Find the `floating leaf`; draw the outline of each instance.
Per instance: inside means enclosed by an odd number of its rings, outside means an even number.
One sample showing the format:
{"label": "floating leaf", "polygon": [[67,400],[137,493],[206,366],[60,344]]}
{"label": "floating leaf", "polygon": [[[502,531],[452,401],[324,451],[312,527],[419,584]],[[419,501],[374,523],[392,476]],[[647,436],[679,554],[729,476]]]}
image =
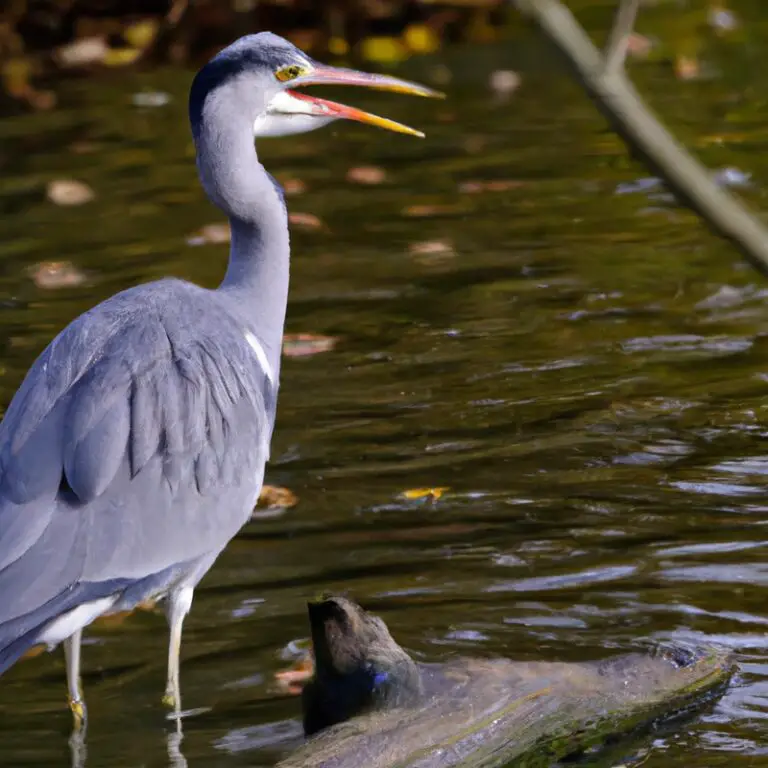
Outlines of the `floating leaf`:
{"label": "floating leaf", "polygon": [[678,79],[687,81],[696,79],[700,77],[701,73],[700,65],[698,59],[694,57],[680,55],[676,57],[674,67],[675,75]]}
{"label": "floating leaf", "polygon": [[410,24],[404,31],[403,38],[406,46],[414,53],[424,54],[433,53],[439,49],[440,45],[440,40],[435,30],[425,24]]}
{"label": "floating leaf", "polygon": [[314,214],[299,212],[293,212],[289,214],[289,222],[294,226],[306,229],[319,229],[323,227],[321,220]]}
{"label": "floating leaf", "polygon": [[47,198],[56,205],[65,206],[75,206],[84,204],[90,202],[95,198],[95,194],[91,188],[83,182],[75,180],[65,179],[50,181],[46,190]]}
{"label": "floating leaf", "polygon": [[627,36],[627,51],[629,55],[641,59],[647,58],[650,54],[654,47],[654,42],[649,38],[643,35],[633,32]]}
{"label": "floating leaf", "polygon": [[118,48],[109,48],[106,53],[103,59],[103,64],[108,67],[122,67],[131,65],[137,61],[142,52],[140,49],[131,47],[122,47]]}
{"label": "floating leaf", "polygon": [[47,648],[46,644],[39,644],[33,646],[24,653],[21,658],[23,660],[31,659],[39,656],[46,652]]}
{"label": "floating leaf", "polygon": [[307,188],[305,183],[301,180],[296,178],[287,178],[281,182],[285,196],[294,196],[304,194]]}
{"label": "floating leaf", "polygon": [[453,245],[450,240],[430,240],[411,243],[408,248],[410,254],[420,263],[429,265],[442,263],[451,258],[455,257],[456,253]]}
{"label": "floating leaf", "polygon": [[43,289],[55,289],[79,286],[86,282],[86,275],[69,261],[50,261],[37,264],[28,269],[28,273],[37,287]]}
{"label": "floating leaf", "polygon": [[489,84],[492,91],[499,96],[508,97],[519,88],[521,82],[521,78],[519,74],[511,70],[496,70],[491,74]]}
{"label": "floating leaf", "polygon": [[312,677],[314,673],[314,661],[311,655],[309,652],[287,668],[276,672],[274,676],[278,688],[287,695],[301,695],[304,686]]}
{"label": "floating leaf", "polygon": [[336,345],[338,341],[337,337],[328,336],[306,333],[284,334],[282,351],[284,356],[289,357],[299,357],[308,356],[325,352],[332,350]]}
{"label": "floating leaf", "polygon": [[424,218],[441,216],[462,215],[468,212],[467,206],[461,204],[420,204],[405,207],[401,212],[405,217]]}
{"label": "floating leaf", "polygon": [[289,488],[267,485],[263,485],[257,503],[257,507],[265,509],[286,509],[295,506],[298,502],[298,498]]}
{"label": "floating leaf", "polygon": [[346,176],[347,181],[354,183],[365,185],[377,185],[383,183],[386,179],[386,172],[383,168],[376,166],[358,166],[348,169]]}
{"label": "floating leaf", "polygon": [[145,108],[158,108],[166,105],[170,102],[171,98],[168,93],[160,91],[141,91],[132,95],[131,100],[134,106]]}
{"label": "floating leaf", "polygon": [[128,617],[139,611],[154,612],[157,606],[157,601],[151,600],[145,600],[138,604],[134,609],[122,611],[98,617],[94,622],[95,625],[105,629],[110,629],[119,627],[123,625]]}
{"label": "floating leaf", "polygon": [[198,246],[210,244],[222,244],[229,243],[231,238],[230,228],[228,223],[214,223],[206,225],[199,230],[188,237],[186,241],[189,246]]}
{"label": "floating leaf", "polygon": [[145,49],[151,44],[155,37],[159,26],[159,21],[156,19],[145,19],[130,24],[123,29],[122,34],[125,40],[134,48]]}
{"label": "floating leaf", "polygon": [[328,45],[328,51],[335,56],[343,56],[349,53],[349,44],[343,37],[336,36],[329,38]]}
{"label": "floating leaf", "polygon": [[465,181],[459,184],[459,191],[463,193],[474,194],[485,192],[502,192],[520,188],[524,186],[524,182],[517,180],[511,180],[471,180]]}
{"label": "floating leaf", "polygon": [[400,494],[401,498],[411,501],[428,501],[433,503],[440,499],[444,492],[449,491],[450,487],[436,487],[432,488],[417,488],[405,490]]}
{"label": "floating leaf", "polygon": [[86,67],[102,63],[109,52],[109,47],[104,36],[91,36],[82,38],[58,47],[53,54],[54,61],[62,68],[75,68]]}
{"label": "floating leaf", "polygon": [[400,62],[408,58],[409,52],[405,45],[399,39],[392,37],[382,37],[366,37],[360,44],[361,55],[364,59],[381,63],[395,63]]}

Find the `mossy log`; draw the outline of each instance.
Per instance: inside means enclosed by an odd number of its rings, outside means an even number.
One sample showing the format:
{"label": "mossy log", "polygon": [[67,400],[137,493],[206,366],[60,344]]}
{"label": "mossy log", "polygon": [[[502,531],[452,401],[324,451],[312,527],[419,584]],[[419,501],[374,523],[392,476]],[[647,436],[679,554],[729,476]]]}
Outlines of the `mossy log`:
{"label": "mossy log", "polygon": [[581,663],[516,662],[503,659],[489,660],[459,659],[443,665],[416,664],[392,638],[383,622],[344,598],[332,598],[309,606],[317,673],[304,692],[305,731],[312,737],[278,768],[443,768],[451,765],[476,768],[549,766],[555,761],[600,745],[649,723],[686,711],[720,693],[733,672],[730,657],[713,649],[669,648],[646,654],[628,654],[604,661]]}

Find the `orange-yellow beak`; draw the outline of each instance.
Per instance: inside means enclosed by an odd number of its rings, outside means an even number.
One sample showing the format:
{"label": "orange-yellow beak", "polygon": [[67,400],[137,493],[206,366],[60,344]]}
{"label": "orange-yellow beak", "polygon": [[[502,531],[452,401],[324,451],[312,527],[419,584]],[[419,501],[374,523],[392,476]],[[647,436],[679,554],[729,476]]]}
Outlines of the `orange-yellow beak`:
{"label": "orange-yellow beak", "polygon": [[390,76],[360,72],[353,70],[322,65],[315,65],[311,72],[296,78],[287,83],[291,88],[283,92],[282,98],[274,99],[269,110],[275,114],[289,114],[310,116],[314,118],[324,118],[323,123],[338,119],[345,119],[364,123],[388,130],[423,138],[423,133],[408,126],[355,108],[295,91],[294,88],[310,85],[350,85],[433,98],[444,98],[444,94],[418,84]]}

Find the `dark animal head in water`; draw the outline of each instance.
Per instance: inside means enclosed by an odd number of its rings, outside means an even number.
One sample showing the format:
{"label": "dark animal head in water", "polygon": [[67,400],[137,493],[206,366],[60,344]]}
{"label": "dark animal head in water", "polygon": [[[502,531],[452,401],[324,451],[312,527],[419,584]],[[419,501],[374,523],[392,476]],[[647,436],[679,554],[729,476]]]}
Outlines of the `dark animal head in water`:
{"label": "dark animal head in water", "polygon": [[422,692],[420,674],[416,664],[394,640],[383,621],[345,598],[335,597],[308,604],[309,615],[316,668],[315,675],[303,692],[304,728],[306,736],[365,712],[415,703]]}

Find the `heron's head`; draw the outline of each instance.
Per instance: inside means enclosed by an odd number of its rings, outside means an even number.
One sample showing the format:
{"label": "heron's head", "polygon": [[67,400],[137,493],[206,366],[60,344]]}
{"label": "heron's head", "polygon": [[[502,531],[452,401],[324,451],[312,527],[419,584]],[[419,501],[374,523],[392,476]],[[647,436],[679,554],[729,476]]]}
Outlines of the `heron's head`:
{"label": "heron's head", "polygon": [[351,85],[431,97],[442,97],[439,93],[423,86],[393,77],[328,66],[315,61],[285,39],[267,32],[242,37],[219,53],[197,74],[191,89],[189,108],[193,131],[197,132],[209,108],[222,109],[222,94],[226,93],[226,108],[249,120],[253,127],[254,137],[282,136],[311,131],[338,119],[349,119],[408,134],[423,136],[420,132],[396,122],[338,103],[315,97],[297,89],[312,85]]}

